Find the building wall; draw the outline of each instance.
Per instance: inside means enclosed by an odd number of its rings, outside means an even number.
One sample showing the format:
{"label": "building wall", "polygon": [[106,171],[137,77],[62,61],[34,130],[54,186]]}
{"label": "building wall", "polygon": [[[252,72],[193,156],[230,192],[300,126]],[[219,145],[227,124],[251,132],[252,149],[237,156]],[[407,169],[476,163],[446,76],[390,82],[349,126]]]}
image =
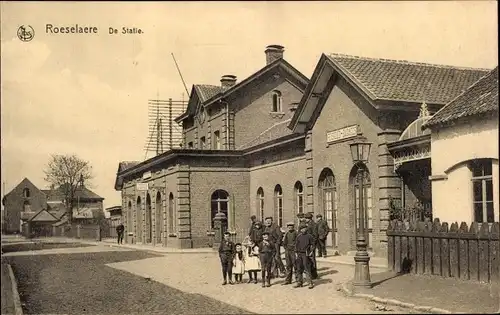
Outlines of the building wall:
{"label": "building wall", "polygon": [[340,80],[331,92],[317,120],[312,129],[311,139],[312,143],[312,179],[313,203],[309,210],[325,215],[320,204],[320,193],[318,189],[319,178],[323,168],[330,168],[334,174],[338,198],[338,216],[337,220],[338,234],[338,249],[343,252],[355,249],[354,211],[353,206],[354,198],[350,183],[350,174],[353,169],[353,163],[350,151],[349,139],[339,141],[328,145],[326,137],[327,132],[353,125],[359,125],[359,130],[372,144],[368,165],[372,186],[373,248],[376,253],[380,244],[380,217],[378,213],[378,190],[378,134],[381,130],[377,125],[377,112],[349,87],[345,81]]}
{"label": "building wall", "polygon": [[[279,78],[275,79],[273,75],[268,76],[253,89],[246,88],[241,94],[237,95],[238,98],[230,101],[235,113],[234,120],[234,127],[235,147],[237,148],[251,141],[274,124],[291,118],[293,114],[290,110],[290,105],[300,101],[303,93],[297,88],[286,80],[284,74],[281,74]],[[280,90],[282,97],[282,113],[272,113],[272,95],[274,90]]]}
{"label": "building wall", "polygon": [[249,174],[247,169],[226,167],[190,167],[189,170],[190,191],[192,191],[190,202],[191,220],[191,235],[193,247],[207,247],[210,242],[206,232],[211,230],[211,197],[213,192],[220,189],[225,190],[230,196],[228,229],[238,232],[242,231],[247,228],[250,212],[250,208],[248,199],[250,183],[249,182]]}
{"label": "building wall", "polygon": [[[467,222],[468,224],[474,220],[472,202],[473,193],[471,179],[472,175],[467,162],[474,159],[483,158],[493,158],[493,192],[494,208],[496,221],[499,221],[499,193],[498,184],[499,180],[498,157],[498,122],[496,118],[485,120],[470,119],[467,123],[432,131],[431,138],[431,157],[433,181],[432,182],[433,216],[445,222]],[[441,175],[446,175],[448,179],[439,179]]]}
{"label": "building wall", "polygon": [[251,214],[256,215],[259,220],[263,220],[260,216],[257,199],[257,190],[262,187],[264,194],[264,216],[272,216],[277,224],[278,222],[278,215],[275,211],[275,196],[274,191],[277,184],[281,185],[283,196],[283,220],[282,227],[285,228],[288,221],[296,222],[296,194],[294,188],[296,182],[300,181],[303,187],[304,196],[303,203],[305,208],[305,169],[306,167],[305,158],[302,150],[302,155],[300,156],[283,159],[263,165],[250,168],[250,191],[249,198],[250,202]]}
{"label": "building wall", "polygon": [[[46,195],[42,192],[28,180],[23,180],[20,184],[13,189],[9,194],[5,196],[4,206],[5,216],[5,224],[4,228],[6,233],[20,232],[20,226],[21,214],[24,210],[24,204],[27,200],[30,204],[31,212],[35,213],[46,207]],[[29,189],[30,193],[30,197],[26,198],[22,195],[25,188]]]}

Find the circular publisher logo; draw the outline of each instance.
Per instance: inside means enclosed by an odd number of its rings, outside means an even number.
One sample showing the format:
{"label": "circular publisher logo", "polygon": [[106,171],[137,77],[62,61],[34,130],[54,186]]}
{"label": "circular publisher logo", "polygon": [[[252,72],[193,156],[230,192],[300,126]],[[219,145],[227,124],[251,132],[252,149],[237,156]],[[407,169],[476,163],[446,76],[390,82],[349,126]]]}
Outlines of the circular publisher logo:
{"label": "circular publisher logo", "polygon": [[18,38],[22,41],[27,42],[31,41],[33,38],[35,33],[33,28],[29,25],[23,25],[19,27],[17,33]]}

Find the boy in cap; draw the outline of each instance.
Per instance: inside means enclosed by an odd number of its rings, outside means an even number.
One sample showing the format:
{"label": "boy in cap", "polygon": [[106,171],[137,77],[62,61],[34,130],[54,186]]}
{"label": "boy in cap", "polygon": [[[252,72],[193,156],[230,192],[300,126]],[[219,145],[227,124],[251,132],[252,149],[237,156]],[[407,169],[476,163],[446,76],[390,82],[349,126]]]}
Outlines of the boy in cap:
{"label": "boy in cap", "polygon": [[303,276],[304,270],[309,281],[309,289],[312,289],[314,287],[312,274],[311,267],[311,262],[310,257],[314,251],[314,240],[312,235],[307,232],[308,228],[306,224],[301,224],[299,227],[300,232],[296,239],[296,249],[295,247],[297,262],[297,283],[293,288],[298,288],[303,286]]}
{"label": "boy in cap", "polygon": [[313,279],[317,279],[318,277],[316,263],[316,246],[318,239],[318,233],[317,226],[313,219],[313,214],[312,212],[308,212],[305,216],[305,222],[307,226],[307,233],[311,234],[313,238],[313,248],[312,255],[309,256],[311,261],[311,270]]}
{"label": "boy in cap", "polygon": [[232,264],[235,253],[235,244],[229,239],[230,233],[226,231],[224,234],[224,239],[222,240],[218,250],[221,263],[223,277],[223,281],[222,285],[227,285],[227,276],[229,279],[229,284],[233,284],[232,279]]}
{"label": "boy in cap", "polygon": [[263,239],[259,246],[260,259],[261,263],[261,267],[262,287],[269,287],[271,286],[270,282],[272,265],[274,257],[275,247],[274,243],[269,239],[269,232],[264,231],[262,234]]}
{"label": "boy in cap", "polygon": [[[296,270],[295,263],[296,257],[295,248],[296,244],[297,232],[294,227],[295,224],[292,222],[288,222],[287,225],[288,230],[285,235],[283,241],[283,246],[285,249],[286,271],[286,277],[285,282],[281,285],[286,285],[291,284],[293,271]],[[297,279],[297,274],[295,278]]]}

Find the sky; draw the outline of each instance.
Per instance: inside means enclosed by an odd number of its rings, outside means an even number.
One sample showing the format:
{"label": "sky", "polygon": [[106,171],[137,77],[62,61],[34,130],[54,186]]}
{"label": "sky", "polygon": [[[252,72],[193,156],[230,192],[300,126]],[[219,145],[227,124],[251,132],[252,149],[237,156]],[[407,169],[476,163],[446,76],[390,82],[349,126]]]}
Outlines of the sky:
{"label": "sky", "polygon": [[[1,169],[2,195],[15,187],[25,176],[41,189],[50,186],[44,180],[44,171],[51,154],[75,154],[93,165],[92,190],[103,197],[105,207],[121,204],[120,193],[114,190],[114,182],[119,161],[143,161],[145,157],[144,147],[148,136],[148,99],[155,98],[181,100],[187,96],[171,55],[174,54],[189,90],[192,84],[220,84],[220,76],[227,74],[236,75],[240,81],[265,66],[264,48],[272,43],[285,46],[284,58],[309,78],[322,53],[338,53],[377,58],[405,60],[470,67],[493,68],[498,64],[497,3],[493,1],[405,2],[371,2],[93,2],[1,2]],[[96,26],[99,34],[46,34],[46,24],[57,26]],[[33,40],[24,43],[16,36],[19,25],[31,25],[35,32]],[[142,29],[143,34],[109,34],[109,27],[120,29],[125,27]]]}

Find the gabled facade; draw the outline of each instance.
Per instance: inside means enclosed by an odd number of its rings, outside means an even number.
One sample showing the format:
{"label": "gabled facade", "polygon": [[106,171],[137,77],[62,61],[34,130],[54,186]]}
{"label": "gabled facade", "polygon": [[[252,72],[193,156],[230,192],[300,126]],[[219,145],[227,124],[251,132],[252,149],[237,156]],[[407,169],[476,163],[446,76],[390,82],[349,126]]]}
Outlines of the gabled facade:
{"label": "gabled facade", "polygon": [[[306,133],[305,147],[306,153],[306,202],[308,210],[323,214],[333,231],[328,243],[338,248],[342,252],[355,251],[359,225],[359,203],[363,202],[366,210],[365,223],[369,248],[376,254],[385,254],[386,234],[392,200],[403,201],[407,190],[401,174],[394,171],[394,160],[388,149],[388,143],[399,140],[402,133],[419,115],[421,104],[426,101],[429,111],[435,112],[488,71],[479,69],[468,69],[446,66],[333,54],[321,57],[299,106],[290,123],[290,128],[299,133]],[[357,169],[353,163],[349,146],[353,139],[360,136],[365,137],[372,145],[368,163],[364,166],[367,172],[364,181],[363,201],[359,197],[359,184],[356,178]],[[406,171],[414,174],[419,167],[413,167]],[[430,189],[427,198],[430,203]]]}
{"label": "gabled facade", "polygon": [[5,216],[4,227],[4,232],[7,233],[21,232],[21,225],[23,216],[26,217],[30,217],[47,207],[47,196],[28,179],[24,178],[14,189],[4,196],[2,201],[4,206]]}

